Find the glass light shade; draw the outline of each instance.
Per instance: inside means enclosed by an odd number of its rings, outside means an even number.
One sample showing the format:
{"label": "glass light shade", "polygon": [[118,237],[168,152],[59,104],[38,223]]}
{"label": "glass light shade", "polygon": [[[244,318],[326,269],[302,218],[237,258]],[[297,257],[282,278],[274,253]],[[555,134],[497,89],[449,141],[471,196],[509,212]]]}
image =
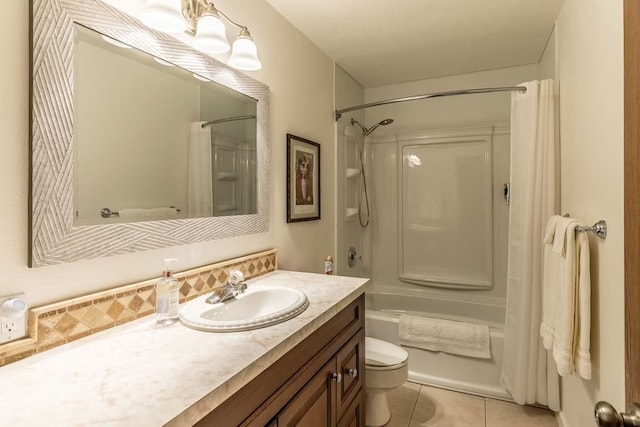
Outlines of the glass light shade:
{"label": "glass light shade", "polygon": [[251,71],[259,70],[261,67],[261,63],[257,55],[257,48],[251,37],[239,36],[233,44],[232,52],[227,62],[227,64],[237,69]]}
{"label": "glass light shade", "polygon": [[141,19],[144,24],[154,29],[168,33],[179,33],[183,32],[188,28],[182,13],[182,0],[147,0],[146,5],[141,14]]}
{"label": "glass light shade", "polygon": [[205,14],[198,20],[196,34],[194,38],[193,44],[195,48],[209,53],[218,54],[228,52],[230,48],[229,42],[226,37],[225,29],[224,25],[216,15]]}

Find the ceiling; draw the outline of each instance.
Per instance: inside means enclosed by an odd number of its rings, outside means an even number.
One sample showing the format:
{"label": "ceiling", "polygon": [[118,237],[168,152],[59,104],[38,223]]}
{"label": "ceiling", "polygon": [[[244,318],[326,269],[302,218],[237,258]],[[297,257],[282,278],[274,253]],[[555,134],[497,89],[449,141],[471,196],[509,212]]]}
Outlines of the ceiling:
{"label": "ceiling", "polygon": [[534,63],[538,63],[564,0],[267,0],[270,4],[364,87],[371,87],[424,79]]}

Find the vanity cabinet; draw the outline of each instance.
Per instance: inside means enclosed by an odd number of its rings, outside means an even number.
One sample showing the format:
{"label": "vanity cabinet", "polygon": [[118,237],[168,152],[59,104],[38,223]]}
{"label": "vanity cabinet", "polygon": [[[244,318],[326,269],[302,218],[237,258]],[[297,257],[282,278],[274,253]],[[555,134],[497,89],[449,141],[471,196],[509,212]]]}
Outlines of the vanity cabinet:
{"label": "vanity cabinet", "polygon": [[[297,395],[276,415],[277,427],[288,426],[307,426],[312,427],[344,425],[349,426],[364,425],[353,421],[362,419],[362,405],[360,397],[362,385],[359,368],[363,342],[362,328],[326,365],[322,367]],[[352,401],[356,404],[351,405]]]}
{"label": "vanity cabinet", "polygon": [[317,330],[197,423],[198,427],[208,426],[223,427],[231,426],[272,427],[294,426],[317,427],[364,427],[364,297],[361,296]]}

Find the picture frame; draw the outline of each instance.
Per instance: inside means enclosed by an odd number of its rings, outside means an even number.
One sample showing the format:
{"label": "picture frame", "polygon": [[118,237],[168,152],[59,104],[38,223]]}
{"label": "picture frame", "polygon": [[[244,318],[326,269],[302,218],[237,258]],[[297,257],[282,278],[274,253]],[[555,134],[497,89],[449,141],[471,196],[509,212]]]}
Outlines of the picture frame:
{"label": "picture frame", "polygon": [[320,172],[320,144],[292,134],[287,134],[287,223],[316,220],[321,219],[320,203],[321,199]]}

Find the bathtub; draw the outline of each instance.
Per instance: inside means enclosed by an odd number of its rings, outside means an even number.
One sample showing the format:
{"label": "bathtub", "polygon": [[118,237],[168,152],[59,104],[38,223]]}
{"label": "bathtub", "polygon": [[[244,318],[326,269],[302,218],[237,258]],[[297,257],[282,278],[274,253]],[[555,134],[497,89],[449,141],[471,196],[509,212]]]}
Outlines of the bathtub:
{"label": "bathtub", "polygon": [[441,318],[490,325],[490,335],[491,359],[480,359],[407,347],[403,347],[409,354],[409,379],[414,382],[489,397],[511,400],[511,396],[500,383],[500,377],[504,336],[504,306],[489,303],[462,301],[430,296],[406,296],[388,293],[371,292],[366,294],[365,318],[366,322],[366,335],[399,345],[399,314],[407,314]]}

